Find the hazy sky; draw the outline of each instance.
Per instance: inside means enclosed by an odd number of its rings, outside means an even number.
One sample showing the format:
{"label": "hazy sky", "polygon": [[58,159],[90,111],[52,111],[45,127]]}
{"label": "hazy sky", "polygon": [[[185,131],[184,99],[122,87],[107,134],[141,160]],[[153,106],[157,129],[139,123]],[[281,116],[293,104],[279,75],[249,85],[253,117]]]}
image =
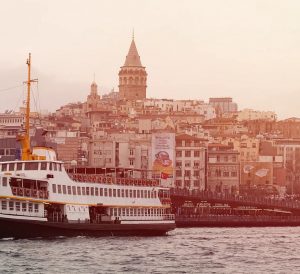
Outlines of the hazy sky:
{"label": "hazy sky", "polygon": [[28,52],[32,52],[33,77],[39,79],[40,108],[52,111],[69,102],[84,101],[89,92],[94,72],[101,93],[106,92],[118,86],[118,70],[123,64],[131,42],[132,29],[135,29],[135,40],[142,62],[148,73],[147,97],[183,99],[202,99],[207,101],[209,97],[230,96],[238,103],[240,109],[248,107],[259,110],[275,110],[280,118],[300,116],[300,0],[293,0],[242,0],[203,0],[188,1],[162,0],[78,1],[45,1],[1,0],[0,17],[1,50],[0,55],[0,111],[7,109],[15,109],[22,100],[22,87],[3,92],[3,89],[20,85],[26,78],[26,60]]}

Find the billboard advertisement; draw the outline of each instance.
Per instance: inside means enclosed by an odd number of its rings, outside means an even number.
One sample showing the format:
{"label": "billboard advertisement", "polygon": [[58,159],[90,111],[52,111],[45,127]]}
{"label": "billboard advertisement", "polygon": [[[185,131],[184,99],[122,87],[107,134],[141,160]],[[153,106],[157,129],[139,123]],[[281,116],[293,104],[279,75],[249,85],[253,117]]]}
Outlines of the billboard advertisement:
{"label": "billboard advertisement", "polygon": [[175,157],[175,133],[156,133],[152,135],[152,168],[154,177],[164,179],[173,178]]}

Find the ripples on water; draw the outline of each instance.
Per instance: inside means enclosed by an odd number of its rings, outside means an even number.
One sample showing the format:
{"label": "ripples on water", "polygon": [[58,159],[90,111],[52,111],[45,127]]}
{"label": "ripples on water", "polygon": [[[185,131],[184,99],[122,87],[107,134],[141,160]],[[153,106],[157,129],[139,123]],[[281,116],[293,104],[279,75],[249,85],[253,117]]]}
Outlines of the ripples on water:
{"label": "ripples on water", "polygon": [[164,237],[116,237],[96,238],[86,237],[24,240],[0,239],[0,273],[125,273],[223,273],[300,273],[300,227],[293,228],[289,227],[275,228],[201,228],[177,229]]}

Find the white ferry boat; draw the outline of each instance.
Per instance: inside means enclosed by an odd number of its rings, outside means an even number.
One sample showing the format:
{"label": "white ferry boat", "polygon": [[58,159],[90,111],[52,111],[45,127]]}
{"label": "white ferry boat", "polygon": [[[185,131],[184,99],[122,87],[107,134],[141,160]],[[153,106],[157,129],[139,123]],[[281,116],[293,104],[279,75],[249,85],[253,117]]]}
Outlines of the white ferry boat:
{"label": "white ferry boat", "polygon": [[34,80],[30,80],[30,66],[31,60],[29,54],[28,65],[28,86],[25,130],[18,136],[22,149],[22,160],[6,162],[0,162],[0,238],[13,237],[17,238],[30,237],[64,236],[85,235],[163,235],[175,228],[175,218],[171,213],[169,189],[160,186],[159,180],[127,178],[116,173],[106,174],[97,173],[97,169],[87,168],[75,169],[69,174],[65,169],[62,161],[57,161],[55,151],[49,148],[42,147],[30,148],[29,129],[30,97],[30,83]]}

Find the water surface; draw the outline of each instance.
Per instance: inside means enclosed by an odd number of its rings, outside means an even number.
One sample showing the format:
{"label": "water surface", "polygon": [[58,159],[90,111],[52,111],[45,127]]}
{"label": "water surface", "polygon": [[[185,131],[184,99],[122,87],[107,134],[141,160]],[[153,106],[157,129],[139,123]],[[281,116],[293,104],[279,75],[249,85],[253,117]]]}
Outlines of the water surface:
{"label": "water surface", "polygon": [[164,237],[107,237],[99,238],[87,237],[19,240],[9,239],[0,240],[0,273],[131,273],[264,273],[268,272],[277,273],[300,273],[300,227],[267,228],[183,228],[177,229]]}

